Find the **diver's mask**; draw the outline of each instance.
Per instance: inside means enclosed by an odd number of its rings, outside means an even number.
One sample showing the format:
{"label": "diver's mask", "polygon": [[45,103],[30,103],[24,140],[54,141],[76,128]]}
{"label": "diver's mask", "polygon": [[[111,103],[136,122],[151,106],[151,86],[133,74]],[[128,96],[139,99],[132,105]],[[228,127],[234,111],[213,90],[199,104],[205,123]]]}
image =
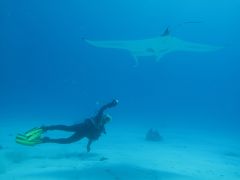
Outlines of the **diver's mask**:
{"label": "diver's mask", "polygon": [[104,114],[102,118],[102,124],[104,125],[108,123],[112,120],[112,117],[108,114]]}

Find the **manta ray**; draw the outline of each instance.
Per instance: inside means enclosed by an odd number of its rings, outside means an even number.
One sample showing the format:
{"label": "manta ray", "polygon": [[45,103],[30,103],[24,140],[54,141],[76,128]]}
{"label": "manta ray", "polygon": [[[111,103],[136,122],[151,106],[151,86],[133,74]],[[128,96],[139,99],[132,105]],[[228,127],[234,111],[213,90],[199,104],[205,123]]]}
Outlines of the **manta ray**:
{"label": "manta ray", "polygon": [[171,35],[168,27],[160,36],[153,38],[138,40],[106,41],[94,41],[86,39],[84,39],[87,43],[96,47],[105,48],[120,49],[125,50],[131,53],[135,60],[137,66],[139,57],[154,56],[157,62],[165,55],[169,53],[180,51],[187,52],[206,52],[215,51],[221,49],[222,47],[213,46],[209,45],[190,42],[185,41]]}

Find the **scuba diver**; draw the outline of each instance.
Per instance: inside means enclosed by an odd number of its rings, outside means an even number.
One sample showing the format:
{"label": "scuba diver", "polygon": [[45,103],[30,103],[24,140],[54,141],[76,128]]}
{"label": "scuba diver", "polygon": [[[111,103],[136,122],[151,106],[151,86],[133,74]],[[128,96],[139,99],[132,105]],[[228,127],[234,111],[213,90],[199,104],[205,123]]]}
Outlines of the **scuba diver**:
{"label": "scuba diver", "polygon": [[[118,100],[113,100],[113,101],[101,107],[96,116],[95,116],[91,118],[84,119],[86,120],[81,123],[75,124],[70,126],[62,125],[43,126],[39,128],[34,128],[30,130],[23,134],[18,134],[16,138],[16,142],[19,144],[31,146],[44,143],[49,143],[68,144],[76,142],[84,138],[88,138],[87,151],[88,152],[90,152],[91,148],[90,147],[93,141],[98,139],[101,135],[102,133],[106,134],[105,125],[106,124],[111,121],[112,117],[109,115],[103,112],[109,108],[115,107],[118,103]],[[70,137],[66,138],[53,139],[48,137],[41,137],[44,133],[48,131],[52,131],[53,130],[58,130],[70,132],[74,132],[73,133]]]}

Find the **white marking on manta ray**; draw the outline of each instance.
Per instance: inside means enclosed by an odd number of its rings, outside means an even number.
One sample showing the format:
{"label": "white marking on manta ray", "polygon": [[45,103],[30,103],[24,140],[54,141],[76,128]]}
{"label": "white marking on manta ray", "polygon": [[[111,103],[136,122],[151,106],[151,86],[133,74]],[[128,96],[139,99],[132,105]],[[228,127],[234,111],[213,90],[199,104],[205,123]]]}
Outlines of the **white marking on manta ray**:
{"label": "white marking on manta ray", "polygon": [[169,35],[169,31],[170,30],[166,29],[162,36],[156,37],[157,38],[152,38],[140,40],[136,40],[116,41],[95,41],[84,39],[86,42],[94,46],[104,48],[122,49],[130,52],[134,58],[136,62],[137,65],[138,63],[138,58],[140,57],[149,56],[153,56],[155,57],[157,62],[165,55],[169,53],[180,51],[187,52],[209,52],[218,50],[223,48],[224,47],[220,47],[203,44],[188,42],[177,38],[173,36]]}

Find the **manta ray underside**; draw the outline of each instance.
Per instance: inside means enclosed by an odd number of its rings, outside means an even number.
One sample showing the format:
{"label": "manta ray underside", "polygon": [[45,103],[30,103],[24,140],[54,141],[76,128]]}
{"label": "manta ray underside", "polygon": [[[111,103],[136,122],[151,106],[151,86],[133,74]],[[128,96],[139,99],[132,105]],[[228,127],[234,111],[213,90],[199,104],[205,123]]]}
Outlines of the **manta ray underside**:
{"label": "manta ray underside", "polygon": [[150,56],[154,56],[156,60],[157,61],[158,61],[165,55],[172,52],[182,51],[189,52],[206,52],[215,51],[221,49],[222,47],[213,46],[204,44],[201,44],[184,41],[175,37],[170,35],[169,31],[168,27],[162,35],[155,38],[146,39],[138,40],[115,41],[95,41],[84,39],[87,43],[97,47],[106,48],[119,49],[126,50],[130,52],[134,58],[137,65],[139,57]]}

